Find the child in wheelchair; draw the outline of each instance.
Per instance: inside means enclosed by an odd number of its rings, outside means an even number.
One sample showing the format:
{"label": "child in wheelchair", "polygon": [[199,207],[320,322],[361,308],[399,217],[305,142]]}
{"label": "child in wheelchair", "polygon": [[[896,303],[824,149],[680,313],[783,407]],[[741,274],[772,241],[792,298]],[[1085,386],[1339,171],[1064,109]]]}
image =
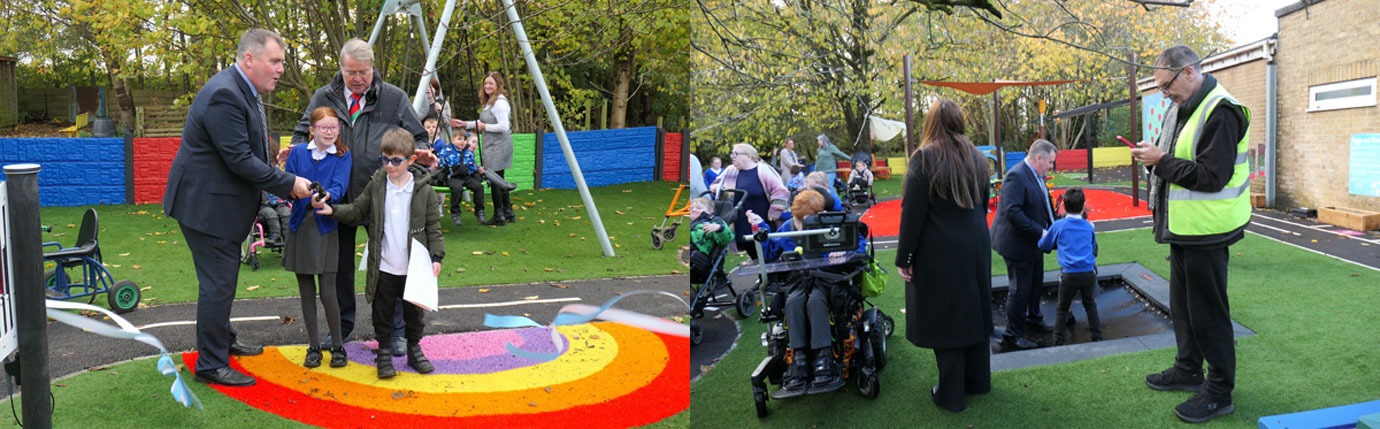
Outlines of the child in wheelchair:
{"label": "child in wheelchair", "polygon": [[264,243],[267,247],[274,249],[281,249],[284,245],[283,232],[289,229],[291,209],[288,203],[276,195],[262,191],[261,205],[257,215],[257,221],[262,223],[265,232]]}
{"label": "child in wheelchair", "polygon": [[[853,282],[860,269],[868,265],[867,244],[864,234],[857,234],[856,246],[842,246],[843,250],[824,253],[817,252],[811,236],[769,238],[762,242],[764,261],[818,260],[822,258],[828,261],[809,265],[814,267],[792,272],[778,273],[774,282],[783,286],[771,299],[770,314],[764,313],[764,321],[785,319],[786,350],[772,349],[776,353],[767,359],[782,363],[789,361],[780,389],[771,396],[778,399],[837,390],[844,385],[843,374],[839,361],[855,358],[852,346],[857,340],[852,330],[855,326],[853,317],[861,308],[862,298]],[[801,231],[817,226],[824,228],[838,225],[815,225],[826,204],[825,198],[818,190],[808,189],[798,194],[792,205],[790,220],[776,229],[774,233]],[[749,210],[748,220],[763,230],[769,226],[757,215]],[[844,213],[835,213],[842,222],[849,219]],[[852,367],[860,367],[860,362],[845,362]],[[840,228],[847,234],[857,229]],[[804,250],[803,245],[809,245],[812,249]]]}
{"label": "child in wheelchair", "polygon": [[874,181],[874,176],[867,161],[860,160],[855,162],[848,184],[847,200],[850,205],[855,204],[864,204],[873,199],[872,188]]}

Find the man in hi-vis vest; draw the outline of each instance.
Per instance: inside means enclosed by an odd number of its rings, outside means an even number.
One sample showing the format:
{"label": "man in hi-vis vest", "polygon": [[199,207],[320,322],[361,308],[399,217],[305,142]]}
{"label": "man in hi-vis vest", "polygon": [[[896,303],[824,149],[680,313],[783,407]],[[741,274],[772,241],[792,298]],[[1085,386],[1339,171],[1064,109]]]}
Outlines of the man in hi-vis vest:
{"label": "man in hi-vis vest", "polygon": [[[1174,103],[1165,116],[1163,130],[1155,143],[1141,142],[1132,157],[1145,164],[1152,174],[1150,202],[1156,242],[1170,244],[1170,310],[1178,352],[1173,367],[1146,377],[1147,385],[1156,390],[1184,390],[1198,393],[1173,409],[1182,420],[1198,423],[1229,414],[1235,409],[1230,396],[1234,387],[1236,362],[1227,291],[1229,246],[1241,239],[1251,215],[1247,153],[1250,111],[1223,88],[1214,77],[1202,73],[1197,54],[1183,45],[1168,48],[1157,58],[1153,75],[1159,90]],[[1203,373],[1204,359],[1209,364],[1206,380]]]}

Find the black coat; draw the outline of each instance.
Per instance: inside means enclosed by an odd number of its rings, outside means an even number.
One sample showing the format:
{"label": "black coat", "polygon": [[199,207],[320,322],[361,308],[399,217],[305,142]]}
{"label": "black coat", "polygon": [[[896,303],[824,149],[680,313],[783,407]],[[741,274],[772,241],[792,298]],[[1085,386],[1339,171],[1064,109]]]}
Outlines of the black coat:
{"label": "black coat", "polygon": [[[929,193],[930,177],[922,165],[923,150],[912,157],[904,180],[902,210],[896,267],[912,269],[912,281],[906,283],[906,338],[916,346],[937,349],[952,349],[987,341],[993,330],[991,302],[991,250],[986,220],[986,203],[991,191],[982,183],[981,198],[973,209],[961,209],[952,200],[936,198]],[[985,169],[985,157],[973,147],[975,167]]]}
{"label": "black coat", "polygon": [[216,74],[199,90],[190,107],[179,148],[170,169],[163,202],[165,214],[191,228],[215,237],[230,240],[242,240],[247,236],[261,201],[261,189],[288,199],[296,177],[268,164],[265,129],[251,88],[232,66]]}
{"label": "black coat", "polygon": [[1008,171],[1003,181],[1000,202],[991,227],[991,238],[994,250],[1003,257],[1018,260],[1042,260],[1043,256],[1037,244],[1043,232],[1052,225],[1052,209],[1046,191],[1035,171],[1025,162],[1020,162]]}

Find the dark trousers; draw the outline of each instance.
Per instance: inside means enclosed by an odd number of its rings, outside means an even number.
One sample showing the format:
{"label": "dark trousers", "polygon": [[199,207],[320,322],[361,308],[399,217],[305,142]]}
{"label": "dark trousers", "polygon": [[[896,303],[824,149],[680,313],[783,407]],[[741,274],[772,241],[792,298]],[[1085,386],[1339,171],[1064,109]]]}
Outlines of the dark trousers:
{"label": "dark trousers", "polygon": [[[364,228],[340,223],[338,227],[339,246],[339,270],[336,279],[336,296],[339,303],[340,319],[340,334],[343,341],[348,341],[355,325],[357,309],[355,293],[355,273],[359,264],[355,258],[356,244],[355,242],[357,231]],[[404,321],[399,311],[398,316],[393,319],[395,327],[394,335],[402,335],[404,328]],[[370,251],[378,251],[376,248]]]}
{"label": "dark trousers", "polygon": [[938,371],[938,389],[933,399],[937,405],[954,412],[962,411],[966,407],[965,394],[985,394],[991,391],[990,368],[990,346],[984,341],[966,347],[951,349],[934,349]]}
{"label": "dark trousers", "polygon": [[423,336],[422,310],[414,305],[404,302],[402,298],[405,286],[406,276],[399,276],[383,272],[379,272],[374,299],[372,303],[372,317],[375,334],[379,342],[381,351],[386,348],[388,339],[395,335],[395,326],[392,322],[396,315],[397,306],[401,306],[402,316],[406,323],[405,334],[409,344],[417,344]]}
{"label": "dark trousers", "polygon": [[785,313],[786,322],[789,329],[788,333],[789,347],[793,349],[804,349],[808,344],[810,351],[831,346],[831,339],[827,293],[827,287],[806,284],[792,287],[786,298]]}
{"label": "dark trousers", "polygon": [[[461,189],[468,189],[471,193],[473,200],[475,211],[483,210],[484,204],[483,184],[481,179],[475,174],[465,174],[463,175],[452,175],[447,180],[447,185],[451,190],[451,196],[450,209],[452,215],[460,213],[461,197]],[[462,166],[456,168],[466,168]]]}
{"label": "dark trousers", "polygon": [[1065,338],[1068,331],[1066,324],[1070,315],[1070,307],[1075,294],[1081,295],[1081,302],[1087,316],[1087,321],[1093,338],[1102,338],[1102,333],[1099,316],[1094,295],[1096,286],[1096,271],[1091,271],[1074,273],[1061,273],[1054,326],[1056,340]]}
{"label": "dark trousers", "polygon": [[1025,333],[1025,326],[1028,319],[1041,319],[1038,308],[1039,302],[1039,289],[1043,284],[1043,259],[1023,260],[1004,258],[1008,271],[1009,284],[1006,307],[1007,324],[1004,336],[1014,339],[1023,337]]}
{"label": "dark trousers", "polygon": [[[491,185],[490,187],[492,200],[494,205],[495,214],[502,214],[506,215],[512,213],[511,202],[509,198],[509,191],[504,189],[500,186]],[[495,170],[494,173],[506,179],[505,170]]]}
{"label": "dark trousers", "polygon": [[235,340],[236,334],[230,323],[231,309],[235,295],[240,263],[239,258],[241,240],[232,240],[215,237],[188,227],[179,221],[181,232],[191,252],[198,282],[196,337],[199,356],[194,369],[198,373],[229,366],[229,347]]}
{"label": "dark trousers", "polygon": [[1229,250],[1226,246],[1215,248],[1199,248],[1171,245],[1170,310],[1177,346],[1176,367],[1188,371],[1201,372],[1204,360],[1209,364],[1204,393],[1212,396],[1229,398],[1234,386],[1236,363],[1233,327],[1231,323],[1227,291]]}

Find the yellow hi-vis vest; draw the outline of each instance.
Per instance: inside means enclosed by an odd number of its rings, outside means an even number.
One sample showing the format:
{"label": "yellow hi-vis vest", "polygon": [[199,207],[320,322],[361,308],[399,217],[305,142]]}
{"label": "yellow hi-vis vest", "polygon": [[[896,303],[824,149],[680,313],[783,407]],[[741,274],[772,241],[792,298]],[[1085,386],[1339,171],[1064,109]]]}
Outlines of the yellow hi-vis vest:
{"label": "yellow hi-vis vest", "polygon": [[1237,144],[1234,168],[1230,179],[1221,191],[1211,192],[1194,191],[1170,182],[1167,198],[1168,208],[1168,226],[1171,234],[1187,236],[1220,234],[1230,232],[1244,225],[1249,221],[1251,210],[1249,191],[1248,138],[1250,119],[1250,110],[1233,97],[1219,84],[1205,96],[1204,100],[1187,120],[1175,143],[1174,157],[1195,162],[1196,147],[1201,138],[1202,128],[1209,115],[1219,103],[1224,102],[1240,107],[1246,120],[1246,131]]}

